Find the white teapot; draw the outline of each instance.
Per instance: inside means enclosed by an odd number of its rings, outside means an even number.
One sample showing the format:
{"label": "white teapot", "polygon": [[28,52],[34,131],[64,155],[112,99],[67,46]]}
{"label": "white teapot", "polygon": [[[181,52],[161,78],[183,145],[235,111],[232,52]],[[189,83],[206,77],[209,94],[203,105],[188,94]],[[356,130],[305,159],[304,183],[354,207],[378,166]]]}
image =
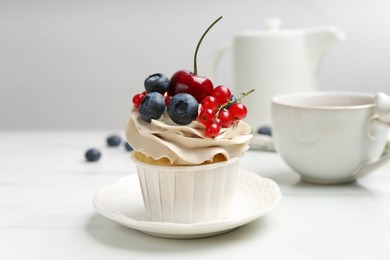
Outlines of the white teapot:
{"label": "white teapot", "polygon": [[280,29],[282,21],[277,18],[271,18],[266,21],[267,30],[256,30],[244,31],[236,35],[233,40],[222,44],[212,57],[209,75],[210,79],[215,80],[217,66],[222,56],[229,50],[233,49],[234,77],[234,90],[238,94],[255,88],[255,92],[245,98],[244,103],[250,112],[245,120],[252,126],[254,133],[261,125],[271,125],[271,100],[273,96],[284,93],[301,91],[313,91],[318,89],[318,77],[321,61],[327,51],[334,43],[344,41],[346,37],[344,33],[339,27],[331,26],[313,28],[284,30]]}

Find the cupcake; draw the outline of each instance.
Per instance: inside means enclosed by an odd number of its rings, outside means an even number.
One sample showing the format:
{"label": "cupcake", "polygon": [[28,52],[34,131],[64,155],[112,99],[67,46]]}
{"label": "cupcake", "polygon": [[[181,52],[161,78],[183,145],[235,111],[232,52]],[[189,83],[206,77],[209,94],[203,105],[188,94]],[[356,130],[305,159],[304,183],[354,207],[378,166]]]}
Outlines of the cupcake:
{"label": "cupcake", "polygon": [[233,198],[238,170],[239,159],[249,147],[249,142],[252,137],[250,126],[242,120],[246,117],[247,110],[241,102],[242,98],[251,92],[246,93],[236,98],[226,86],[219,86],[214,88],[212,82],[208,79],[187,71],[179,70],[170,79],[161,73],[157,73],[150,76],[144,81],[145,91],[134,96],[132,108],[126,129],[126,139],[133,149],[132,159],[136,165],[147,216],[154,221],[180,223],[193,223],[222,220],[229,215]]}
{"label": "cupcake", "polygon": [[[176,119],[171,110],[180,110],[180,106],[188,105],[184,99],[175,100],[183,95],[176,94],[171,98],[165,92],[166,98],[160,93],[150,92],[143,97],[139,107],[135,102],[126,129],[126,139],[134,150],[132,158],[136,165],[141,186],[147,216],[154,221],[181,223],[192,223],[225,219],[229,214],[235,188],[239,159],[248,148],[248,144],[252,136],[250,126],[243,121],[232,116],[231,110],[238,101],[233,101],[229,109],[223,108],[219,105],[215,111],[196,102],[197,116],[188,124],[184,125],[178,124]],[[158,118],[148,120],[145,107],[154,107],[149,102],[165,102],[165,99],[170,101]],[[204,110],[213,111],[214,119],[208,121],[202,117]],[[208,127],[213,128],[215,123],[218,134],[210,137],[207,133]],[[160,95],[159,101],[152,101],[151,95]],[[223,114],[228,120],[222,121],[219,116]],[[225,87],[219,85],[214,92]],[[216,100],[211,96],[206,96],[207,99]]]}

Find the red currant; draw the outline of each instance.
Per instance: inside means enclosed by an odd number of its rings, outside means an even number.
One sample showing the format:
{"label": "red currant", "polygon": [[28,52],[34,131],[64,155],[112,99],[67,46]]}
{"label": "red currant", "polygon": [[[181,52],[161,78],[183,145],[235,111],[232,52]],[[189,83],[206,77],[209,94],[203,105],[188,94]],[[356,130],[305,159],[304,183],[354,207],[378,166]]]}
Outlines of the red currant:
{"label": "red currant", "polygon": [[200,113],[198,117],[198,121],[205,125],[214,121],[215,117],[215,113],[212,109],[208,108],[205,109],[203,108]]}
{"label": "red currant", "polygon": [[218,114],[218,118],[220,119],[222,123],[222,127],[227,128],[231,126],[234,120],[234,119],[231,113],[226,109],[222,109]]}
{"label": "red currant", "polygon": [[215,112],[219,107],[219,106],[218,102],[214,96],[206,96],[203,100],[201,104],[202,104],[202,108],[207,109],[205,108],[213,109],[211,110]]}
{"label": "red currant", "polygon": [[169,95],[165,96],[164,100],[165,98],[165,106],[168,107],[170,100],[171,102],[172,96],[167,96]]}
{"label": "red currant", "polygon": [[221,119],[217,118],[214,120],[214,124],[215,122],[217,124],[219,128],[222,128],[222,123]]}
{"label": "red currant", "polygon": [[207,124],[205,130],[205,136],[209,138],[214,138],[218,136],[220,132],[221,127],[216,123],[214,122],[210,123],[212,124]]}
{"label": "red currant", "polygon": [[247,109],[243,104],[239,103],[235,103],[230,106],[229,111],[235,120],[241,120],[245,118],[247,114]]}
{"label": "red currant", "polygon": [[138,94],[134,95],[133,99],[132,99],[134,106],[138,108],[142,102],[142,101],[144,97],[145,96],[141,93],[142,94]]}
{"label": "red currant", "polygon": [[231,91],[226,87],[222,85],[220,85],[213,89],[212,94],[216,99],[219,105],[222,105],[226,103],[230,100],[231,96]]}

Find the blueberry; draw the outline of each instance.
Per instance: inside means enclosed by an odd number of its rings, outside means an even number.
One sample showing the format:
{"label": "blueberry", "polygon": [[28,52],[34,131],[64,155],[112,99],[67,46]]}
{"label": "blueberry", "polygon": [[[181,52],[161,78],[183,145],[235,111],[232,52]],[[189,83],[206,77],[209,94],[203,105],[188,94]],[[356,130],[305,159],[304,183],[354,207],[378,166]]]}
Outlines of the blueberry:
{"label": "blueberry", "polygon": [[158,73],[151,75],[145,79],[144,83],[145,89],[147,93],[156,92],[160,92],[158,93],[163,94],[168,90],[170,82],[168,78],[164,74],[160,73]]}
{"label": "blueberry", "polygon": [[237,98],[233,95],[231,95],[231,97],[229,101],[233,103],[229,103],[226,107],[226,109],[229,109],[232,104],[236,101],[237,101]]}
{"label": "blueberry", "polygon": [[106,139],[106,141],[108,146],[113,147],[119,146],[122,141],[120,136],[116,135],[112,135],[110,136]]}
{"label": "blueberry", "polygon": [[139,112],[142,119],[145,121],[150,123],[152,118],[153,119],[159,119],[163,113],[165,109],[165,100],[163,96],[160,93],[156,92],[151,92],[146,95],[143,100],[139,108]]}
{"label": "blueberry", "polygon": [[263,126],[258,129],[258,134],[272,136],[272,131],[271,127],[267,126]]}
{"label": "blueberry", "polygon": [[125,142],[125,147],[126,151],[133,151],[133,149],[129,143]]}
{"label": "blueberry", "polygon": [[94,148],[90,148],[92,149],[87,150],[85,154],[86,160],[90,162],[98,161],[99,160],[101,156],[101,152],[98,150]]}
{"label": "blueberry", "polygon": [[190,123],[197,118],[198,114],[198,103],[195,98],[191,95],[186,93],[180,93],[173,96],[168,106],[167,110],[168,114],[172,121],[179,125],[186,125]]}

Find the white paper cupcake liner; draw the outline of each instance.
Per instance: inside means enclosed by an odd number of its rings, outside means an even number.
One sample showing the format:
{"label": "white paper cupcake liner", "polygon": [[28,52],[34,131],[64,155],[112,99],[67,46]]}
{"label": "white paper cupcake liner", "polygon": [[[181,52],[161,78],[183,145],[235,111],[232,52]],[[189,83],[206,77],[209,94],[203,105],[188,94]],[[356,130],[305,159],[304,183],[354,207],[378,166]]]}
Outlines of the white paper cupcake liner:
{"label": "white paper cupcake liner", "polygon": [[132,158],[136,165],[143,196],[147,216],[154,221],[180,223],[192,223],[225,219],[230,213],[236,181],[238,169],[239,158],[235,158],[224,162],[195,166],[160,166],[147,164],[137,160],[132,154]]}

